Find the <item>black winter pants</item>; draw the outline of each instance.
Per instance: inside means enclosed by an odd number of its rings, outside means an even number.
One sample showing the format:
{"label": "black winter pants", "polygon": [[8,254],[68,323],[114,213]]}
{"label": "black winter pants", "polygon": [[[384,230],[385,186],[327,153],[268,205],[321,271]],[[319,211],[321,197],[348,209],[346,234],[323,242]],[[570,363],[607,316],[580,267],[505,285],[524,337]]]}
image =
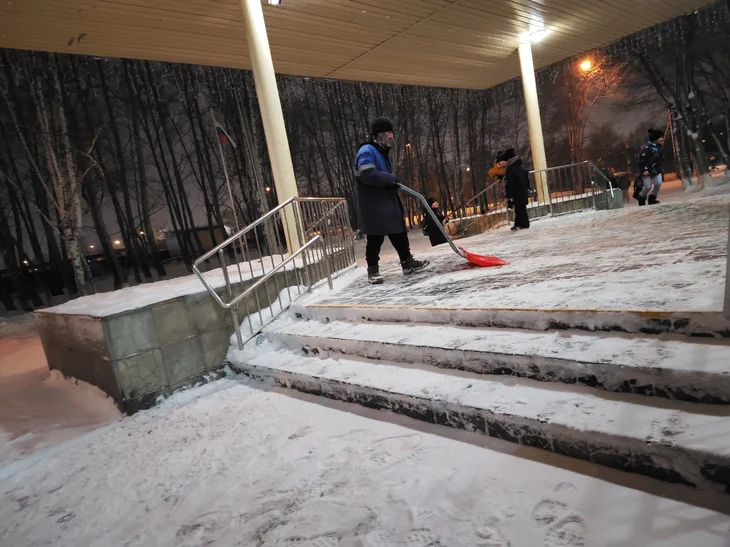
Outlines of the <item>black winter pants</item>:
{"label": "black winter pants", "polygon": [[524,229],[530,227],[530,222],[527,210],[527,204],[514,204],[515,218],[515,227]]}
{"label": "black winter pants", "polygon": [[[367,235],[366,256],[366,261],[369,268],[378,267],[380,251],[385,238],[385,235]],[[406,232],[396,234],[389,234],[388,237],[399,256],[401,263],[411,257],[408,236]]]}

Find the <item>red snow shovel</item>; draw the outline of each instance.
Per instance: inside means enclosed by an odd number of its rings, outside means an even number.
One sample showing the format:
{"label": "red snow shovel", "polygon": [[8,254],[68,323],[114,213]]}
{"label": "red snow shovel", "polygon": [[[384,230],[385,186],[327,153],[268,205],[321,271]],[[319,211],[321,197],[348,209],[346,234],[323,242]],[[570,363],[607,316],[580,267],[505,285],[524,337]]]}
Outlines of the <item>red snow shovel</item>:
{"label": "red snow shovel", "polygon": [[422,203],[426,211],[431,217],[435,224],[440,230],[455,253],[464,258],[470,263],[479,267],[490,267],[508,265],[508,262],[496,256],[486,256],[470,252],[461,247],[457,247],[436,216],[433,212],[430,206],[423,195],[399,183],[396,185],[402,190],[416,198]]}

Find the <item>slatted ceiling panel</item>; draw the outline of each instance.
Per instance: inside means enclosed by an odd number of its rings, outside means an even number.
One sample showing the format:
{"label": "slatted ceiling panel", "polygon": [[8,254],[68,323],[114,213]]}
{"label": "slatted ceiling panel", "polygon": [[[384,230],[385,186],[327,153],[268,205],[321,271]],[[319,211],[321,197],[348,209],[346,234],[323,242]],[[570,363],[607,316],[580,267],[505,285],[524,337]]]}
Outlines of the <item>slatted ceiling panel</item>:
{"label": "slatted ceiling panel", "polygon": [[[455,4],[459,0],[355,0],[347,3],[359,6],[361,10],[374,10],[388,14],[396,14],[408,17],[414,17],[418,19],[424,19],[443,9]],[[331,4],[342,4],[343,0],[332,0]]]}
{"label": "slatted ceiling panel", "polygon": [[[240,30],[229,25],[216,22],[203,25],[189,19],[176,21],[172,19],[162,19],[140,16],[136,21],[121,20],[115,23],[111,28],[122,29],[135,29],[158,32],[167,32],[175,35],[200,36],[211,39],[238,40],[245,41],[241,34]],[[56,26],[62,29],[68,29],[66,33],[70,36],[74,35],[75,30],[91,35],[91,31],[97,31],[106,32],[110,27],[110,22],[115,18],[115,14],[109,14],[96,12],[84,17],[83,22],[54,17],[53,13],[45,14],[40,14],[34,19],[38,25],[42,25],[44,30]],[[16,29],[20,32],[25,29]]]}
{"label": "slatted ceiling panel", "polygon": [[344,46],[352,46],[365,48],[361,51],[366,51],[388,39],[395,34],[397,35],[400,31],[386,31],[382,29],[373,30],[365,28],[361,23],[356,23],[343,22],[333,23],[325,19],[311,17],[293,18],[290,14],[284,16],[278,15],[267,18],[267,31],[271,42],[277,40],[281,31],[286,30],[296,32],[304,36],[314,37],[318,39],[335,41]]}
{"label": "slatted ceiling panel", "polygon": [[385,9],[374,9],[369,6],[364,6],[357,2],[350,2],[344,3],[337,1],[315,0],[310,2],[296,2],[286,3],[286,10],[282,10],[281,7],[267,10],[267,16],[278,15],[289,13],[294,13],[300,16],[316,16],[336,24],[347,22],[352,24],[363,25],[363,18],[376,22],[380,25],[384,25],[386,29],[399,32],[423,18],[414,13],[401,13]]}
{"label": "slatted ceiling panel", "polygon": [[[711,3],[704,0],[467,0],[285,0],[282,7],[263,6],[276,69],[279,73],[369,81],[472,88],[486,88],[520,75],[515,49],[530,21],[541,17],[551,34],[534,48],[535,64],[539,68]],[[144,59],[245,68],[251,67],[243,30],[239,0],[0,0],[0,47]],[[69,39],[83,33],[87,36],[69,46]]]}
{"label": "slatted ceiling panel", "polygon": [[369,35],[384,35],[391,36],[405,30],[418,21],[411,18],[405,18],[382,15],[364,14],[358,10],[339,10],[315,9],[312,5],[308,10],[297,9],[285,10],[281,8],[265,10],[266,16],[267,28],[273,28],[284,21],[294,21],[302,23],[301,30],[306,31],[309,24],[317,25],[323,30],[337,34],[350,30],[356,30]]}

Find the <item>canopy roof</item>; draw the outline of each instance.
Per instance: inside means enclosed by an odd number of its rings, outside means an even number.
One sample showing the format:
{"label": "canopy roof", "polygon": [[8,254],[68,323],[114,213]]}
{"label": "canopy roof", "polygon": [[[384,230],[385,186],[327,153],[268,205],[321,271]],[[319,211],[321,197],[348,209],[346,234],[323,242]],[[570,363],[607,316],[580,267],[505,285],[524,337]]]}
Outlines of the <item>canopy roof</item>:
{"label": "canopy roof", "polygon": [[[466,88],[487,88],[519,76],[519,66],[515,52],[521,37],[532,25],[544,25],[549,34],[533,49],[537,69],[712,3],[705,0],[283,0],[281,7],[264,4],[265,18],[277,73],[351,80]],[[0,47],[102,56],[134,58],[248,69],[250,64],[238,0],[5,0],[0,3]]]}

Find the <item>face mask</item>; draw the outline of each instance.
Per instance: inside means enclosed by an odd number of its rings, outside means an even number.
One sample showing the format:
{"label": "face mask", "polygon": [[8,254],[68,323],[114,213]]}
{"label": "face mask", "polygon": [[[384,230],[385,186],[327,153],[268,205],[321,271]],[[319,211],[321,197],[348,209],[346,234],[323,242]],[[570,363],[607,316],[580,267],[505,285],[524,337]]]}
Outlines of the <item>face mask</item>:
{"label": "face mask", "polygon": [[394,142],[394,138],[385,134],[383,134],[379,137],[378,141],[380,145],[381,146],[386,149],[391,149],[393,146]]}

